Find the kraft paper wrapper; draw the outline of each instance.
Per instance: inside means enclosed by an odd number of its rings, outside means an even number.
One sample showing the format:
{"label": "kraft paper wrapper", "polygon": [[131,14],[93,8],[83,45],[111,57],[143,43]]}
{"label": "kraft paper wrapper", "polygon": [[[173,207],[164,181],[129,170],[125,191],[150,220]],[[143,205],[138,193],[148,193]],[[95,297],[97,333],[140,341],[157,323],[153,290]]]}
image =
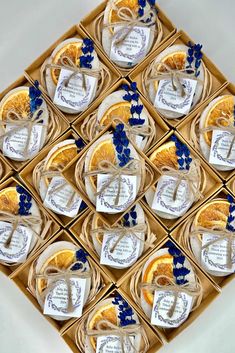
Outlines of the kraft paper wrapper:
{"label": "kraft paper wrapper", "polygon": [[[109,126],[104,132],[98,136],[82,150],[81,154],[68,165],[63,171],[63,175],[68,182],[76,189],[87,205],[93,212],[97,212],[95,205],[91,202],[86,194],[81,190],[79,190],[76,184],[74,175],[75,173],[75,169],[77,161],[81,156],[85,154],[92,144],[101,136],[108,131],[112,131],[112,126]],[[141,200],[146,191],[145,189],[143,192],[138,193],[135,200],[125,212],[114,214],[109,214],[107,219],[104,213],[99,213],[100,217],[103,221],[105,223],[112,225],[119,221],[123,216],[126,213],[132,208],[135,203]],[[140,156],[145,162],[151,170],[153,174],[153,181],[151,184],[152,186],[156,179],[159,174],[154,166],[144,153],[136,148],[137,151]],[[147,185],[149,181],[149,177],[147,174],[146,181]]]}
{"label": "kraft paper wrapper", "polygon": [[191,114],[178,125],[177,129],[179,133],[192,147],[195,150],[199,153],[201,157],[213,170],[224,182],[228,181],[234,174],[235,176],[235,169],[230,171],[219,171],[215,169],[212,165],[210,165],[203,155],[200,149],[199,150],[194,147],[192,142],[190,138],[190,127],[201,115],[207,106],[216,98],[220,96],[227,95],[231,95],[235,96],[235,87],[232,83],[228,83],[218,91],[202,104],[195,112]]}
{"label": "kraft paper wrapper", "polygon": [[[73,26],[66,32],[53,44],[41,55],[25,70],[25,74],[28,79],[32,82],[36,80],[40,81],[40,68],[44,62],[52,53],[55,48],[63,41],[67,39],[75,37],[82,38],[87,37],[87,34],[78,26]],[[94,42],[94,47],[99,59],[109,70],[111,75],[112,81],[112,85],[121,77],[119,72],[106,57],[102,52],[96,45]],[[40,85],[40,89],[44,92],[48,99],[54,106],[57,111],[61,115],[70,123],[76,119],[81,113],[77,115],[75,114],[69,114],[61,112],[58,107],[56,107],[48,95],[46,90]],[[107,81],[103,88],[102,92],[104,92],[111,87],[107,85]],[[91,107],[95,101],[95,98],[89,107]]]}
{"label": "kraft paper wrapper", "polygon": [[[129,86],[129,80],[128,82],[125,78],[121,79],[113,85],[111,89],[106,92],[102,97],[97,98],[95,102],[92,107],[85,111],[72,125],[75,131],[76,131],[84,138],[85,142],[86,140],[81,131],[81,126],[86,117],[90,114],[97,110],[104,99],[112,93],[119,90],[123,84],[128,84]],[[140,92],[140,99],[147,110],[149,114],[154,120],[156,128],[156,134],[153,143],[154,144],[162,139],[167,132],[169,131],[169,127],[167,125],[163,120],[158,114],[154,108],[144,97]],[[102,135],[103,131],[96,137],[96,138]]]}
{"label": "kraft paper wrapper", "polygon": [[[36,199],[32,193],[28,190],[37,204],[41,214],[46,214],[48,218],[52,221],[50,228],[51,234],[49,235],[47,234],[45,238],[42,242],[41,244],[36,245],[32,251],[31,251],[26,260],[24,263],[11,266],[5,266],[2,264],[0,264],[0,271],[10,277],[10,278],[22,268],[23,268],[29,259],[35,255],[47,242],[50,239],[59,231],[60,227],[44,208],[41,203]],[[12,177],[0,185],[0,190],[1,190],[8,187],[13,187],[17,185],[24,187],[27,191],[27,187],[19,181],[13,177]],[[41,231],[42,232],[43,230],[43,226]]]}
{"label": "kraft paper wrapper", "polygon": [[[66,321],[57,321],[46,315],[43,315],[43,312],[37,300],[31,293],[28,288],[28,276],[30,267],[32,262],[39,257],[42,252],[51,244],[58,241],[68,241],[73,243],[76,245],[80,246],[69,233],[64,230],[62,230],[52,238],[38,251],[29,259],[19,271],[15,272],[12,279],[15,283],[21,290],[26,296],[29,300],[50,323],[61,333],[74,322],[78,319],[72,318]],[[106,292],[110,286],[109,279],[104,272],[100,269],[99,270],[101,272],[104,283],[104,286],[91,302],[84,306],[83,311],[83,316],[89,308],[94,306],[94,305]],[[92,266],[98,270],[94,261],[89,256],[89,261]]]}
{"label": "kraft paper wrapper", "polygon": [[[178,44],[183,44],[187,45],[189,41],[194,44],[194,42],[186,33],[181,30],[174,35],[166,42],[160,47],[149,55],[146,59],[133,70],[130,75],[130,79],[137,82],[138,87],[140,91],[144,94],[142,82],[142,73],[147,67],[149,65],[154,61],[159,54],[167,48],[173,45]],[[204,101],[206,100],[220,89],[226,84],[227,80],[226,78],[213,63],[204,53],[203,56],[203,61],[205,65],[210,72],[212,76],[212,91],[208,97]],[[165,121],[172,127],[176,127],[185,117],[177,119],[168,119],[160,114]],[[200,104],[199,102],[190,113],[191,114],[204,103],[203,100]]]}
{"label": "kraft paper wrapper", "polygon": [[[136,313],[138,316],[140,323],[143,327],[147,335],[149,341],[150,347],[147,353],[154,353],[158,351],[163,345],[163,343],[160,334],[159,334],[154,330],[152,328],[139,314],[137,311]],[[85,352],[80,352],[76,344],[75,333],[76,335],[76,329],[77,327],[80,323],[81,319],[78,319],[70,328],[63,332],[62,337],[74,353],[83,353]],[[128,303],[132,308],[136,311],[133,306],[133,302],[131,298],[124,292],[123,293],[122,289],[119,289],[107,294],[101,299],[104,300],[110,297],[115,293],[119,293]],[[86,318],[92,310],[93,310],[94,306],[85,314]]]}
{"label": "kraft paper wrapper", "polygon": [[[82,225],[88,214],[89,214],[90,210],[88,210],[80,217],[79,217],[75,223],[69,229],[73,235],[82,245],[86,250],[109,277],[112,282],[115,283],[123,277],[128,270],[128,268],[124,269],[116,269],[105,265],[101,265],[99,255],[96,253],[95,248],[91,249],[84,240],[82,240],[80,236],[82,231]],[[154,244],[153,242],[154,247],[165,238],[167,237],[167,233],[163,227],[160,224],[152,215],[148,210],[143,203],[140,203],[144,211],[145,216],[148,220],[152,232],[156,237]],[[141,256],[133,266],[134,266],[143,258],[147,257],[152,250],[152,248],[150,248],[143,252]]]}
{"label": "kraft paper wrapper", "polygon": [[[203,191],[204,198],[199,200],[192,205],[190,209],[186,213],[186,214],[176,219],[165,219],[161,218],[156,214],[154,212],[147,203],[144,196],[143,198],[143,202],[150,211],[166,229],[170,231],[173,229],[184,220],[196,209],[201,205],[223,185],[219,177],[213,171],[206,162],[199,157],[201,156],[197,154],[195,150],[192,149],[190,145],[188,145],[186,141],[182,141],[182,137],[176,132],[172,131],[164,137],[161,142],[157,144],[146,154],[148,158],[156,149],[169,140],[172,134],[173,134],[181,141],[186,144],[189,149],[193,159],[200,159],[201,165],[205,171],[206,179],[206,184],[204,192]],[[155,181],[155,185],[158,179],[158,177]],[[156,168],[155,166],[156,170],[159,170]],[[160,172],[159,175],[160,178]]]}
{"label": "kraft paper wrapper", "polygon": [[[220,293],[219,289],[214,284],[194,262],[189,258],[187,254],[182,247],[175,243],[180,250],[193,266],[196,273],[200,280],[202,284],[203,290],[203,298],[201,303],[199,307],[189,314],[189,316],[185,322],[177,328],[162,329],[162,328],[152,325],[152,328],[158,333],[160,333],[163,339],[168,342],[172,341],[175,337],[186,329],[197,318]],[[123,279],[118,284],[123,291],[129,296],[131,296],[130,289],[130,279],[133,274],[140,268],[144,265],[147,259],[146,258],[143,260],[129,271]],[[150,324],[150,320],[145,314],[141,307],[139,307],[133,300],[133,308]],[[150,255],[158,250],[163,247],[166,242],[170,240],[174,243],[174,242],[171,238],[166,239],[153,250]]]}
{"label": "kraft paper wrapper", "polygon": [[[37,192],[38,191],[34,188],[32,174],[34,169],[38,163],[46,157],[52,148],[60,142],[65,140],[68,139],[77,139],[81,137],[75,132],[71,129],[66,132],[57,140],[52,144],[45,149],[35,158],[20,172],[19,176],[21,180],[22,180],[32,193],[36,199],[43,203],[43,202],[40,196]],[[48,208],[45,207],[50,215],[62,226],[66,226],[73,222],[76,217],[69,217],[62,215],[58,215]],[[79,151],[78,156],[82,153],[80,152]]]}
{"label": "kraft paper wrapper", "polygon": [[[48,100],[48,98],[44,95],[42,90],[42,96],[43,98],[53,111],[54,115],[58,117],[61,128],[61,133],[57,136],[54,139],[54,141],[62,135],[69,127],[69,125],[65,119],[63,117]],[[35,83],[34,82],[29,80],[23,76],[22,76],[2,92],[0,94],[0,101],[2,100],[7,93],[11,90],[20,86],[31,86]],[[24,161],[15,161],[5,156],[4,157],[2,152],[0,152],[1,155],[4,160],[10,165],[12,169],[18,172],[24,168],[24,166],[28,164],[30,160]],[[39,153],[42,151],[53,142],[52,140],[52,142],[46,143],[42,148]]]}
{"label": "kraft paper wrapper", "polygon": [[[95,30],[94,21],[105,9],[108,1],[104,1],[99,5],[85,17],[81,20],[81,26],[84,31],[95,41]],[[156,7],[158,11],[158,19],[162,23],[163,31],[163,36],[161,42],[157,45],[153,45],[153,46],[149,53],[150,53],[154,50],[160,46],[170,38],[176,32],[176,28],[172,22],[171,21],[160,8],[161,7],[157,6]],[[124,78],[127,74],[129,70],[124,70],[120,67],[117,66],[117,67]],[[104,50],[101,42],[97,41],[96,43],[101,49],[108,58],[108,56]],[[132,67],[129,71],[129,74],[133,69]],[[148,53],[146,57],[149,55]]]}
{"label": "kraft paper wrapper", "polygon": [[[209,274],[202,268],[200,264],[194,256],[189,250],[184,247],[184,250],[194,263],[198,265],[205,274],[214,284],[217,287],[220,292],[222,288],[229,283],[234,280],[235,276],[235,274],[233,274],[226,276],[217,277]],[[210,198],[206,203],[211,201],[217,198],[223,198],[226,200],[227,194],[228,196],[228,192],[225,188],[221,188],[217,193]],[[177,226],[171,234],[171,235],[180,246],[182,246],[182,245],[179,241],[179,236],[183,223]],[[199,208],[193,212],[189,217],[189,219],[194,217],[196,215],[200,208]]]}

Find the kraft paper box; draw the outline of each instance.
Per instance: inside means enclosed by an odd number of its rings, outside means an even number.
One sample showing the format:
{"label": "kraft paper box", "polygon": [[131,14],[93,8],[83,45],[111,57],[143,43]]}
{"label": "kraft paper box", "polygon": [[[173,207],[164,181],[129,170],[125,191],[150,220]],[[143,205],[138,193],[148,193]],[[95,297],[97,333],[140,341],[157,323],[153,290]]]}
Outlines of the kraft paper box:
{"label": "kraft paper box", "polygon": [[[26,185],[30,190],[36,199],[40,201],[41,202],[43,202],[38,192],[37,191],[33,182],[33,172],[38,163],[44,159],[55,145],[59,144],[58,143],[68,139],[73,139],[77,140],[77,139],[81,138],[76,132],[71,129],[66,132],[55,142],[50,146],[49,146],[45,149],[32,161],[23,169],[19,175],[20,178]],[[57,214],[48,208],[44,206],[47,210],[50,215],[61,225],[65,227],[74,221],[74,217],[70,217],[63,215],[61,215]],[[78,157],[80,156],[79,155],[83,152],[78,152]]]}
{"label": "kraft paper box", "polygon": [[230,193],[232,193],[235,197],[235,176],[234,176],[226,183],[226,187]]}
{"label": "kraft paper box", "polygon": [[[185,222],[189,221],[190,219],[194,219],[198,211],[209,202],[210,202],[216,199],[222,199],[226,200],[227,196],[229,193],[225,188],[221,188],[221,189],[196,210],[184,221],[175,228],[171,234],[171,235],[179,245],[183,247],[184,250],[191,259],[205,274],[214,284],[221,292],[221,289],[229,283],[234,280],[235,275],[231,274],[227,276],[219,276],[221,277],[216,276],[216,277],[209,274],[202,267],[199,263],[190,249],[183,244],[184,240],[184,228]],[[209,234],[209,230],[208,228],[208,232]]]}
{"label": "kraft paper box", "polygon": [[177,128],[178,131],[189,144],[199,153],[201,157],[213,170],[223,181],[228,181],[235,173],[235,169],[231,171],[219,171],[215,169],[212,165],[210,165],[203,155],[199,147],[197,146],[192,138],[192,130],[194,131],[196,125],[196,131],[198,134],[199,126],[198,127],[200,117],[203,112],[213,100],[221,96],[226,95],[235,95],[235,87],[232,83],[228,83],[214,94],[199,107],[195,112],[191,114],[178,125]]}
{"label": "kraft paper box", "polygon": [[[51,54],[56,47],[63,41],[67,39],[76,37],[77,38],[86,38],[87,34],[78,26],[73,26],[53,44],[41,55],[25,70],[25,75],[32,83],[36,80],[38,80],[40,84],[40,88],[48,98],[51,101],[46,90],[42,85],[40,75],[40,69],[44,62]],[[120,77],[119,71],[117,70],[96,45],[96,43],[94,43],[95,50],[101,63],[105,69],[110,75],[111,83],[109,83],[107,77],[105,78],[104,85],[101,95],[113,85]],[[75,114],[69,114],[61,112],[53,103],[57,111],[70,123],[76,119],[81,113],[77,115]],[[90,105],[90,107],[92,106],[97,96]]]}
{"label": "kraft paper box", "polygon": [[[42,205],[32,194],[32,196],[34,200],[37,204],[42,216],[44,216],[43,221],[45,226],[47,222],[51,222],[48,225],[49,228],[41,244],[36,244],[36,245],[28,255],[28,256],[25,262],[21,264],[18,264],[10,266],[4,266],[6,265],[0,263],[0,271],[4,273],[6,275],[10,277],[12,276],[18,271],[25,266],[25,265],[30,258],[34,256],[34,254],[38,252],[40,248],[41,248],[45,245],[48,240],[54,236],[54,234],[58,232],[60,228],[58,224],[51,217],[48,212],[44,209]],[[2,190],[9,187],[14,187],[18,185],[24,188],[28,191],[26,187],[22,184],[15,178],[14,177],[10,177],[9,179],[4,182],[0,184],[0,190]],[[42,233],[43,232],[43,228],[41,232]]]}
{"label": "kraft paper box", "polygon": [[[95,42],[102,50],[105,54],[108,57],[104,50],[102,46],[101,39],[101,33],[96,34],[96,30],[97,26],[95,24],[97,20],[102,24],[103,20],[103,16],[107,1],[104,1],[99,5],[84,18],[81,21],[81,26],[84,30]],[[156,6],[158,13],[158,20],[162,24],[163,35],[162,39],[160,43],[154,44],[150,52],[150,53],[154,50],[160,46],[172,36],[176,31],[175,25],[171,22],[157,4]],[[133,69],[124,69],[117,66],[122,75],[125,76]]]}
{"label": "kraft paper box", "polygon": [[[62,135],[69,127],[68,123],[61,114],[48,100],[46,96],[45,96],[42,91],[42,97],[46,102],[48,106],[52,109],[54,115],[58,120],[58,121],[60,128],[60,133],[56,134],[52,141],[49,141],[49,143],[47,143],[42,147],[41,151]],[[22,76],[2,92],[0,94],[0,101],[3,99],[8,92],[18,87],[23,86],[28,86],[26,87],[32,86],[34,82],[30,82],[28,79],[23,76]],[[0,152],[4,160],[17,172],[19,172],[24,166],[28,164],[29,160],[24,162],[15,161],[5,156],[4,156],[2,152]]]}
{"label": "kraft paper box", "polygon": [[[11,277],[14,282],[20,289],[41,314],[61,333],[77,320],[75,317],[65,321],[61,321],[55,320],[50,317],[46,315],[43,315],[42,310],[37,300],[30,291],[28,287],[28,280],[29,270],[31,265],[49,245],[58,241],[67,241],[71,242],[76,245],[81,246],[76,241],[69,233],[64,230],[62,230],[52,238],[38,251],[31,257],[28,260],[19,270],[14,273]],[[102,269],[98,269],[96,264],[90,256],[89,258],[89,262],[100,274],[102,281],[102,286],[97,294],[84,306],[83,311],[83,316],[89,309],[89,308],[93,307],[96,302],[108,291],[110,287],[110,283],[109,279]]]}
{"label": "kraft paper box", "polygon": [[7,179],[14,173],[10,165],[4,158],[1,154],[0,156],[0,165],[2,169],[2,174],[0,178],[0,183],[1,183]]}
{"label": "kraft paper box", "polygon": [[[149,55],[146,59],[133,70],[130,75],[130,79],[137,82],[139,90],[143,93],[145,97],[149,100],[149,98],[146,92],[144,82],[142,78],[146,69],[147,69],[159,54],[169,47],[176,44],[182,44],[186,45],[190,42],[194,44],[194,42],[184,31],[179,31],[160,47]],[[215,93],[225,85],[227,81],[226,77],[222,74],[219,70],[204,53],[202,59],[206,67],[209,71],[211,75],[212,80],[211,85],[211,91],[209,95],[205,99],[205,100]],[[182,121],[186,118],[184,117],[177,119],[168,119],[161,116],[170,126],[175,127]],[[195,107],[190,113],[191,115],[204,101],[200,102]]]}
{"label": "kraft paper box", "polygon": [[[128,268],[124,269],[116,269],[105,265],[101,265],[99,256],[96,251],[94,247],[91,248],[83,237],[83,224],[86,219],[90,214],[94,215],[94,212],[88,209],[84,214],[80,216],[74,224],[69,229],[73,235],[82,245],[86,250],[109,277],[112,282],[115,283],[123,277],[128,270]],[[167,233],[163,227],[160,224],[152,215],[148,210],[142,202],[140,205],[143,209],[147,220],[149,224],[151,232],[157,237],[152,245],[153,246],[145,250],[141,256],[133,266],[135,266],[141,259],[146,257],[152,250],[152,248],[157,246],[166,236],[167,238]]]}
{"label": "kraft paper box", "polygon": [[[140,322],[140,324],[144,329],[147,335],[148,341],[149,341],[150,347],[146,353],[154,353],[158,352],[161,347],[163,346],[163,342],[161,336],[154,330],[152,328],[139,314],[134,308],[134,304],[131,298],[120,288],[119,288],[105,295],[104,300],[109,298],[116,294],[120,294],[123,298],[129,305],[131,307],[135,310],[137,314]],[[69,327],[66,331],[63,332],[62,337],[74,353],[83,353],[85,352],[81,352],[76,344],[76,330],[79,324],[80,326],[82,321],[82,320],[86,319],[91,311],[94,307],[92,309],[88,311],[84,317],[80,319],[73,323],[73,325]]]}
{"label": "kraft paper box", "polygon": [[[196,209],[201,205],[212,195],[223,185],[219,177],[213,171],[204,160],[202,160],[195,150],[192,149],[190,145],[187,144],[177,132],[171,131],[158,143],[147,153],[147,157],[150,157],[153,152],[159,147],[168,141],[173,134],[178,138],[178,140],[182,142],[187,145],[194,160],[197,159],[200,161],[202,169],[203,169],[205,177],[205,184],[203,192],[203,198],[196,201],[186,213],[182,216],[178,218],[174,219],[164,219],[160,217],[156,214],[154,212],[147,203],[145,197],[143,197],[143,202],[149,210],[167,230],[171,230],[179,224],[185,219]],[[161,175],[159,170],[159,172],[159,178]],[[158,169],[156,166],[155,168],[157,171]]]}
{"label": "kraft paper box", "polygon": [[[187,254],[182,247],[170,238],[164,240],[153,250],[149,256],[155,252],[163,247],[165,243],[170,240],[173,244],[179,248],[184,256],[186,257],[193,267],[195,271],[201,282],[203,290],[203,297],[200,306],[190,313],[186,321],[181,324],[178,328],[163,329],[154,325],[151,325],[156,332],[156,333],[161,335],[162,339],[167,342],[171,341],[178,335],[182,332],[194,322],[197,318],[208,306],[220,293],[219,289],[214,284],[196,264],[192,262],[191,258],[189,258]],[[134,267],[130,269],[128,273],[117,283],[118,287],[128,295],[132,299],[130,288],[130,279],[139,269],[143,267],[147,260],[147,258],[145,258]],[[143,310],[137,303],[133,301],[132,306],[150,325],[150,320],[145,314]]]}
{"label": "kraft paper box", "polygon": [[[89,116],[92,116],[97,113],[98,110],[100,105],[106,97],[113,93],[113,92],[117,91],[121,89],[123,84],[131,84],[125,79],[121,79],[113,85],[111,89],[106,92],[102,97],[97,98],[95,102],[92,107],[87,110],[72,124],[72,127],[82,136],[84,140],[88,142],[87,139],[82,130],[82,127],[85,119],[88,119]],[[161,140],[162,137],[169,131],[169,127],[167,125],[163,120],[157,113],[155,109],[153,107],[144,97],[140,92],[140,99],[144,106],[147,110],[149,114],[154,120],[156,128],[156,132],[153,144]],[[103,131],[100,132],[100,133],[96,138],[102,135]]]}

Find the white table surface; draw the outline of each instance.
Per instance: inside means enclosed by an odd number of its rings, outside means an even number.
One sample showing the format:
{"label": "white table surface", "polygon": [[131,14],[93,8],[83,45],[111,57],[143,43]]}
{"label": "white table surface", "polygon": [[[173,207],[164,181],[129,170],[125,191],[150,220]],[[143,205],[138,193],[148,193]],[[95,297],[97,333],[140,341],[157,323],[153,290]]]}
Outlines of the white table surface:
{"label": "white table surface", "polygon": [[[1,48],[0,63],[1,69],[0,90],[5,88],[20,76],[25,68],[62,34],[97,5],[101,1],[95,0],[42,0],[38,1],[26,0],[0,0],[0,38]],[[235,0],[159,0],[158,3],[179,29],[183,29],[196,41],[204,44],[204,51],[215,63],[230,81],[235,81],[235,66],[234,62],[235,52],[234,29],[235,31]],[[0,273],[1,288],[0,293],[0,353],[69,353],[70,350],[57,333],[42,316],[34,308],[14,284]],[[160,351],[163,353],[230,353],[235,348],[234,331],[235,307],[235,281],[224,288],[223,292],[191,326]]]}

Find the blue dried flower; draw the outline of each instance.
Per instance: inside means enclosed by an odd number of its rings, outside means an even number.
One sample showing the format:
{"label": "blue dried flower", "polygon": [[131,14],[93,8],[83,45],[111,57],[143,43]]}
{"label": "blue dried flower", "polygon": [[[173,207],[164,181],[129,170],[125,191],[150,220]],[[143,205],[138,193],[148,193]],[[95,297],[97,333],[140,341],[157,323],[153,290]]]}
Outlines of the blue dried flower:
{"label": "blue dried flower", "polygon": [[76,260],[81,262],[85,264],[87,262],[87,258],[88,254],[85,250],[81,249],[80,249],[76,251]]}
{"label": "blue dried flower", "polygon": [[30,86],[29,88],[30,106],[30,111],[32,115],[42,104],[43,102],[43,100],[41,97],[41,93],[42,94],[39,88],[39,82],[36,80],[34,83],[35,86]]}
{"label": "blue dried flower", "polygon": [[77,138],[79,139],[75,140],[75,143],[78,149],[79,150],[83,149],[85,147],[85,143],[82,138]]}
{"label": "blue dried flower", "polygon": [[130,87],[131,90],[135,92],[137,89],[137,83],[135,82],[131,82]]}

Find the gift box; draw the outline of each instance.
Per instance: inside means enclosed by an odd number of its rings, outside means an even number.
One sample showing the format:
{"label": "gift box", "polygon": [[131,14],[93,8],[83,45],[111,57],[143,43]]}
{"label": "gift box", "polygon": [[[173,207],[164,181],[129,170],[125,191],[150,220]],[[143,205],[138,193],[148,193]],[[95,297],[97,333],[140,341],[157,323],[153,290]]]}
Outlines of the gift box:
{"label": "gift box", "polygon": [[[102,23],[104,15],[104,11],[108,1],[104,1],[99,5],[84,18],[81,21],[81,26],[84,30],[94,41],[101,49],[104,52],[101,41],[101,35],[100,31],[102,27]],[[176,31],[176,29],[172,22],[171,22],[160,8],[159,6],[155,5],[157,9],[158,13],[159,27],[158,27],[163,37],[155,41],[155,43],[152,48],[151,51],[155,50],[157,48],[169,39]],[[133,69],[125,69],[118,67],[119,71],[121,72],[122,76],[126,76]]]}
{"label": "gift box", "polygon": [[[62,36],[41,55],[25,70],[25,74],[28,79],[32,82],[38,80],[40,84],[40,89],[45,93],[43,94],[48,95],[47,91],[45,89],[42,85],[40,74],[40,69],[45,61],[51,54],[54,49],[63,41],[67,39],[75,37],[78,38],[84,38],[88,35],[78,26],[74,26],[69,30]],[[101,95],[113,85],[118,79],[120,75],[117,69],[109,62],[105,56],[101,51],[95,44],[94,46],[98,56],[104,68],[106,74],[103,81],[103,86],[102,93],[97,90],[97,94]],[[54,108],[61,113],[69,123],[70,123],[76,119],[78,115],[63,113],[56,107]],[[92,107],[94,100],[90,105]],[[52,101],[51,100],[48,96],[48,100]]]}
{"label": "gift box", "polygon": [[[46,244],[46,242],[58,232],[60,228],[56,221],[55,221],[43,207],[40,201],[33,197],[34,201],[36,201],[38,205],[38,207],[41,213],[43,222],[43,228],[41,231],[40,235],[42,238],[42,242],[40,243],[36,243],[32,250],[29,252],[27,258],[25,262],[21,264],[20,263],[16,264],[9,265],[1,263],[0,264],[0,271],[2,272],[11,278],[18,271],[25,266],[25,263],[42,247]],[[9,179],[4,182],[0,184],[0,190],[2,190],[9,187],[13,187],[17,186],[24,187],[16,178],[12,177],[9,178]]]}
{"label": "gift box", "polygon": [[[82,245],[86,250],[104,270],[112,281],[114,284],[123,277],[128,270],[128,268],[122,269],[118,269],[103,265],[100,264],[100,257],[96,251],[91,239],[91,234],[88,235],[89,239],[88,243],[84,234],[85,230],[84,227],[86,221],[90,226],[90,220],[94,213],[94,212],[88,209],[84,214],[80,216],[77,220],[70,228],[70,230],[74,236]],[[147,242],[151,243],[146,246],[141,256],[137,259],[136,263],[138,263],[141,259],[146,257],[158,243],[162,241],[167,235],[166,231],[164,229],[156,219],[152,215],[148,210],[142,202],[140,205],[143,209],[147,221],[148,227],[147,226],[148,237]]]}
{"label": "gift box", "polygon": [[[139,314],[134,308],[134,304],[131,298],[120,288],[114,291],[110,292],[105,295],[103,299],[107,299],[116,294],[119,294],[129,305],[131,307],[136,311],[141,325],[145,331],[149,345],[150,345],[146,353],[154,353],[158,351],[163,345],[162,339],[158,333],[154,330],[152,328]],[[83,318],[75,322],[66,330],[62,333],[62,337],[74,353],[83,353],[79,349],[76,343],[77,339],[77,330],[78,326],[82,325],[94,307],[86,313]]]}
{"label": "gift box", "polygon": [[[201,158],[205,160],[206,164],[207,162],[216,174],[217,173],[223,181],[227,181],[233,176],[235,172],[234,170],[230,171],[220,171],[215,169],[206,159],[203,155],[198,142],[197,136],[199,128],[198,124],[201,116],[203,112],[209,105],[212,101],[220,96],[226,95],[230,95],[235,96],[235,88],[233,84],[228,83],[214,94],[207,100],[197,109],[181,122],[177,127],[178,131],[189,144],[200,154]],[[196,136],[195,134],[196,131]]]}
{"label": "gift box", "polygon": [[11,167],[8,163],[3,157],[3,156],[0,155],[0,170],[2,170],[0,179],[0,183],[9,178],[13,173],[13,171]]}
{"label": "gift box", "polygon": [[[176,132],[171,131],[158,143],[147,153],[148,159],[154,151],[168,141],[169,141],[173,134],[177,137],[179,141],[183,142],[189,149],[190,153],[194,160],[199,160],[201,167],[202,171],[201,175],[204,183],[204,186],[202,192],[203,198],[202,198],[195,202],[185,214],[178,218],[172,219],[166,219],[162,218],[155,213],[153,211],[147,203],[145,196],[143,196],[143,202],[146,206],[146,207],[158,220],[167,230],[171,230],[179,224],[191,214],[195,210],[201,205],[219,189],[222,185],[220,178],[213,172],[206,162],[200,158],[200,157],[191,147],[187,142],[183,140],[181,136]],[[158,176],[152,188],[155,186],[161,176],[161,172],[156,166],[152,164],[154,168],[158,171]]]}
{"label": "gift box", "polygon": [[[14,282],[29,300],[44,317],[61,333],[67,328],[74,322],[76,321],[76,318],[72,318],[68,320],[62,321],[58,321],[53,319],[49,316],[43,315],[42,310],[37,300],[34,296],[30,290],[28,286],[28,281],[30,270],[31,265],[50,244],[53,244],[59,241],[67,241],[79,246],[75,239],[67,232],[65,230],[61,230],[60,232],[56,234],[39,250],[31,257],[28,260],[24,265],[12,274],[11,278]],[[102,284],[95,295],[86,303],[83,309],[83,316],[89,309],[89,308],[93,307],[96,302],[107,292],[110,287],[110,282],[109,278],[102,269],[98,269],[96,264],[91,257],[88,258],[89,262],[92,267],[99,271],[101,278],[101,282]]]}
{"label": "gift box", "polygon": [[[32,161],[23,169],[19,175],[19,176],[22,181],[31,191],[35,198],[41,202],[42,202],[42,200],[35,186],[33,175],[33,172],[36,166],[46,157],[53,147],[57,145],[59,143],[64,141],[68,139],[73,139],[77,140],[82,138],[78,135],[78,134],[71,129],[70,129],[54,143],[43,151]],[[53,218],[61,225],[65,227],[72,223],[74,219],[72,216],[72,218],[65,215],[61,215],[57,214],[51,210],[52,209],[47,208],[48,213],[50,213]],[[84,211],[85,205],[83,204],[84,207],[80,208],[80,212]],[[82,153],[78,151],[78,157]]]}
{"label": "gift box", "polygon": [[[153,52],[141,63],[132,71],[130,75],[130,79],[137,82],[138,88],[145,97],[149,100],[147,89],[145,85],[145,81],[144,77],[146,71],[153,62],[157,56],[167,48],[173,45],[178,44],[182,44],[186,45],[193,42],[185,32],[179,31],[164,43],[157,49]],[[207,99],[213,94],[223,87],[227,81],[225,77],[204,53],[202,59],[210,75],[210,83],[208,91],[203,100],[197,104],[193,110],[189,113],[191,114]],[[185,117],[178,119],[167,119],[162,116],[165,121],[171,126],[174,127],[178,126],[179,123],[185,119]]]}
{"label": "gift box", "polygon": [[[55,122],[55,132],[48,142],[42,147],[41,151],[62,135],[68,128],[69,126],[68,122],[64,119],[61,113],[56,110],[55,108],[43,93],[42,92],[42,97],[46,102],[46,103],[53,113]],[[32,80],[31,82],[24,77],[22,76],[16,81],[2,92],[1,91],[0,97],[0,101],[4,98],[7,93],[16,88],[22,86],[27,86],[27,87],[31,86],[35,83]],[[1,155],[4,160],[10,165],[12,169],[18,172],[27,165],[29,161],[26,161],[22,162],[13,160],[3,155],[3,152],[1,152]]]}
{"label": "gift box", "polygon": [[[234,274],[230,274],[226,276],[222,274],[219,276],[214,276],[206,271],[198,261],[193,253],[192,249],[187,246],[188,239],[187,237],[190,232],[190,226],[192,222],[196,217],[197,212],[208,204],[208,203],[218,199],[226,201],[229,194],[225,188],[221,188],[215,194],[196,210],[183,222],[176,227],[170,234],[179,245],[182,246],[185,252],[190,257],[193,262],[197,264],[205,274],[213,283],[219,290],[223,289],[226,284],[231,282],[234,278]],[[208,228],[208,233],[210,233],[210,228]]]}
{"label": "gift box", "polygon": [[[220,293],[218,289],[214,284],[204,273],[199,267],[195,265],[184,250],[177,244],[171,240],[171,241],[181,252],[187,259],[193,267],[195,272],[201,283],[203,291],[203,295],[202,300],[199,306],[193,311],[189,315],[186,321],[183,322],[179,327],[175,328],[171,328],[163,329],[159,327],[152,325],[152,327],[156,332],[156,333],[161,335],[162,339],[167,342],[172,341],[175,337],[186,329],[199,316],[218,295]],[[132,294],[133,292],[130,286],[131,281],[142,268],[146,262],[147,258],[142,259],[136,266],[129,270],[123,278],[117,283],[118,287],[128,295],[133,301],[132,306],[150,325],[150,321],[144,312],[139,303],[134,300]],[[157,250],[161,249],[170,239],[165,239],[155,248],[149,256]]]}

